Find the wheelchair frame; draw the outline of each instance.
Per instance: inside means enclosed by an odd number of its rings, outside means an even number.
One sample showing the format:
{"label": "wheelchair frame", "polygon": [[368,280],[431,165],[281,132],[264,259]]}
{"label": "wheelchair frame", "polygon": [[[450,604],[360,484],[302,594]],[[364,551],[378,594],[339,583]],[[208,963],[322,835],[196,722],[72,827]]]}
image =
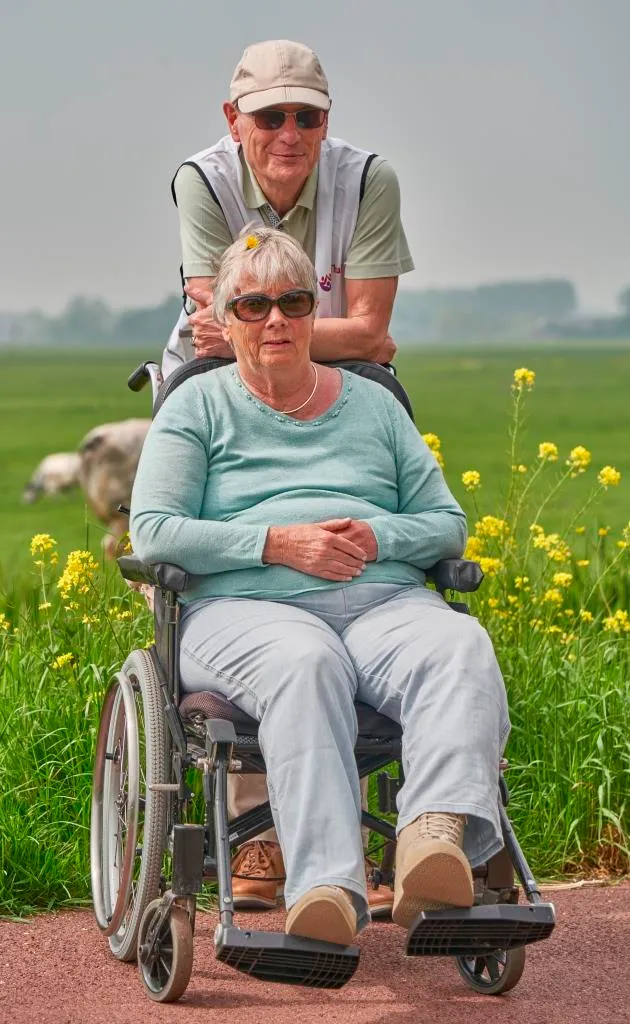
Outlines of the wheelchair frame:
{"label": "wheelchair frame", "polygon": [[[105,694],[96,748],[90,839],[92,890],[96,921],[117,959],[136,960],[149,997],[164,1002],[176,1000],[185,990],[191,975],[196,899],[205,879],[218,882],[218,923],[214,939],[216,957],[237,970],[264,980],[339,989],[353,976],[359,961],[359,950],[278,933],[241,930],[233,925],[231,850],[274,824],[268,802],[227,822],[227,778],[229,770],[266,772],[254,723],[218,695],[208,695],[211,703],[184,718],[179,685],[179,594],[187,589],[189,576],[183,569],[169,564],[146,565],[133,555],[118,558],[123,578],[155,587],[155,642],[149,650],[132,652]],[[548,938],[556,924],[553,904],[544,903],[506,813],[509,796],[503,773],[508,762],[500,762],[498,802],[505,849],[474,871],[475,904],[472,908],[421,912],[409,929],[406,947],[407,956],[447,955],[455,957],[460,974],[470,987],[487,995],[506,992],[518,983],[524,969],[526,944]],[[402,783],[401,728],[367,707],[378,734],[359,732],[355,751],[360,778],[378,771],[379,812],[395,813],[395,794]],[[151,381],[155,409],[184,378],[232,361],[205,358],[183,366],[164,383],[157,363],[144,363],[129,377],[128,386],[136,392]],[[455,558],[440,562],[426,574],[440,593],[476,591],[484,575],[477,563]],[[386,841],[381,865],[376,871],[375,884],[392,884],[396,831],[391,823],[364,810],[361,823]],[[410,403],[393,370],[372,364],[332,363],[373,377],[393,392],[413,419]],[[202,771],[204,824],[187,822],[192,795],[186,777],[190,768]],[[528,902],[519,906],[514,871]],[[397,761],[397,780],[380,770]],[[455,612],[468,612],[466,603],[449,601]]]}

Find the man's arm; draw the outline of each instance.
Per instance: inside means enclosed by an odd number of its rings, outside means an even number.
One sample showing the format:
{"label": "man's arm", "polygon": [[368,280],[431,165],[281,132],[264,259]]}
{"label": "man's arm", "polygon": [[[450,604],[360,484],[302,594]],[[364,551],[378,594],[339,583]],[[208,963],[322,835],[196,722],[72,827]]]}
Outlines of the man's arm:
{"label": "man's arm", "polygon": [[346,280],[347,318],[323,318],[315,320],[311,353],[314,360],[325,361],[348,359],[359,359],[376,362],[389,362],[395,354],[396,346],[388,334],[388,329],[398,282],[397,276],[362,280]]}

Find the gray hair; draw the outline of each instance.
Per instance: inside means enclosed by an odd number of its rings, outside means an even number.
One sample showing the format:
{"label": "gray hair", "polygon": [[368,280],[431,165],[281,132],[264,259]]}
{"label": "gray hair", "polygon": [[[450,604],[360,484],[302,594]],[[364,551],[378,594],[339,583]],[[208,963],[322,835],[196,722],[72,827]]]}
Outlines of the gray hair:
{"label": "gray hair", "polygon": [[235,241],[225,251],[220,261],[213,289],[213,309],[216,322],[226,325],[226,304],[237,295],[240,282],[246,275],[256,280],[256,288],[262,291],[273,290],[280,281],[289,281],[292,287],[308,289],[317,297],[317,278],[313,264],[297,241],[284,232],[273,228],[251,225],[243,230]]}

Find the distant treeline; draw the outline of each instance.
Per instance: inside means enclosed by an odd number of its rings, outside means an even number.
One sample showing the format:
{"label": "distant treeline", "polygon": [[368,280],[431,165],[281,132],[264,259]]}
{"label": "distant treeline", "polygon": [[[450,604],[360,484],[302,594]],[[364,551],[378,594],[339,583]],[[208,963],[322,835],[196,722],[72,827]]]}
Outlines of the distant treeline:
{"label": "distant treeline", "polygon": [[[575,288],[569,280],[559,278],[528,281],[505,281],[468,288],[413,291],[399,290],[390,332],[398,343],[431,343],[450,340],[491,340],[566,336],[621,337],[630,335],[630,288],[619,297],[622,314],[617,317],[586,318],[579,314]],[[114,311],[103,300],[80,296],[73,299],[61,315],[52,318],[34,310],[21,315],[0,314],[0,344],[20,344],[24,342],[49,346],[112,345],[164,345],[179,314],[182,299],[173,294],[157,306]]]}

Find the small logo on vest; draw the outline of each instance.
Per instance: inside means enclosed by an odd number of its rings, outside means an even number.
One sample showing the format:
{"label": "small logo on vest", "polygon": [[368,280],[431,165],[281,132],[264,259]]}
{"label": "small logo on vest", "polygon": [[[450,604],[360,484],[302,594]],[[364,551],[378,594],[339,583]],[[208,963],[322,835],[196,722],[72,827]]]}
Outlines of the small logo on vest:
{"label": "small logo on vest", "polygon": [[329,271],[327,274],[323,275],[319,278],[319,285],[322,291],[326,292],[330,292],[332,287],[332,279],[331,274]]}

